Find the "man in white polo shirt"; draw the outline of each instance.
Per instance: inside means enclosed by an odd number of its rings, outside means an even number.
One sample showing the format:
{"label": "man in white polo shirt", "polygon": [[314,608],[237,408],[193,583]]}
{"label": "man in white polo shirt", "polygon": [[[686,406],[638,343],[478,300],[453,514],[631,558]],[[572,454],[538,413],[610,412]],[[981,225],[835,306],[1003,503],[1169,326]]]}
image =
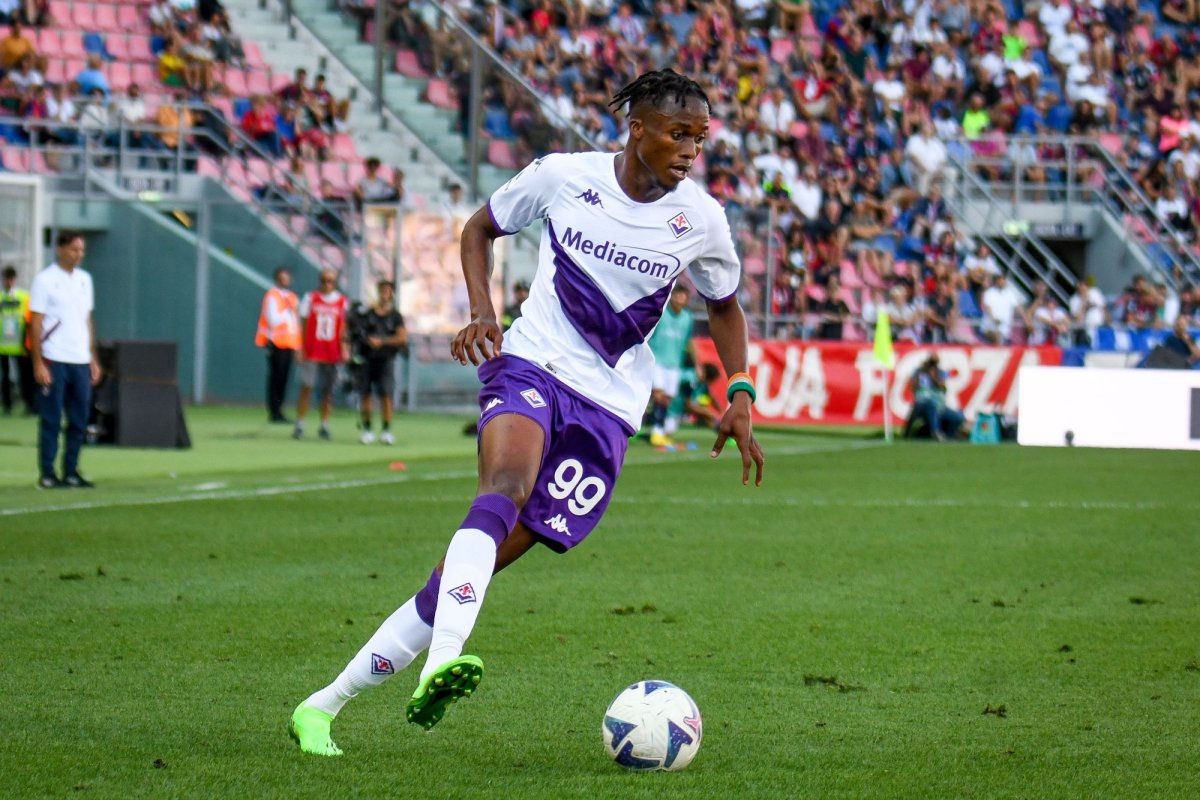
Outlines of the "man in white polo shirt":
{"label": "man in white polo shirt", "polygon": [[[30,340],[35,382],[40,386],[39,488],[92,488],[93,484],[78,472],[78,458],[85,436],[91,404],[91,388],[100,378],[92,316],[94,297],[91,276],[80,267],[85,251],[84,237],[79,231],[62,230],[56,238],[56,262],[35,275],[30,294]],[[64,410],[68,422],[61,480],[56,474],[55,465]]]}

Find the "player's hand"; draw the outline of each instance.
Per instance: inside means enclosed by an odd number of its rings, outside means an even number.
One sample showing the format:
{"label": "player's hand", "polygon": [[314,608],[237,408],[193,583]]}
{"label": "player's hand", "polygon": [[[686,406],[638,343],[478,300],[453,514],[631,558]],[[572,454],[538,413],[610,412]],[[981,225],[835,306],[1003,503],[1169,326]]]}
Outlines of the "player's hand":
{"label": "player's hand", "polygon": [[499,324],[494,316],[472,318],[470,323],[456,335],[451,344],[451,356],[462,365],[469,363],[477,366],[483,361],[490,360],[500,355],[503,335]]}
{"label": "player's hand", "polygon": [[760,486],[763,480],[764,460],[763,450],[753,435],[751,420],[751,403],[749,395],[744,392],[734,393],[734,399],[723,416],[719,425],[717,438],[711,453],[711,458],[717,458],[723,449],[728,438],[733,438],[739,449],[743,466],[742,479],[743,485],[748,485],[751,463],[755,466],[755,485]]}

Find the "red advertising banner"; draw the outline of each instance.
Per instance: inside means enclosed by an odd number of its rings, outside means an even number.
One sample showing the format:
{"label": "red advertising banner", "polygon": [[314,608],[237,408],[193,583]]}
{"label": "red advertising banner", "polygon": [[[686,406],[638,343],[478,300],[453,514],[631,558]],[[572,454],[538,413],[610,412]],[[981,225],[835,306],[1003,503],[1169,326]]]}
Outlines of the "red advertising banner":
{"label": "red advertising banner", "polygon": [[[883,424],[884,369],[875,361],[871,343],[784,341],[752,341],[749,348],[749,371],[756,384],[755,422],[775,424]],[[1025,365],[1060,365],[1062,351],[1056,347],[1009,347],[982,345],[924,345],[896,343],[896,369],[886,378],[893,423],[903,424],[912,408],[912,395],[907,384],[922,362],[935,351],[946,376],[948,406],[961,409],[970,420],[980,411],[996,411],[1008,415],[1016,415],[1018,369]],[[696,339],[697,356],[702,363],[721,364],[711,339]],[[721,397],[724,393],[723,379],[712,388]]]}

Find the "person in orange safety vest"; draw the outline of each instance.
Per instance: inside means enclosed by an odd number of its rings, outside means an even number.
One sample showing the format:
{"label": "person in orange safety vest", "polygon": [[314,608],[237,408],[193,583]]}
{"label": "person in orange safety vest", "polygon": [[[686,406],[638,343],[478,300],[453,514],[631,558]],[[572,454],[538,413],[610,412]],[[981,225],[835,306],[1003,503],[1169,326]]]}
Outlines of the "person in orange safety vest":
{"label": "person in orange safety vest", "polygon": [[281,266],[274,272],[275,285],[264,296],[255,339],[256,346],[265,347],[268,365],[267,388],[267,404],[270,422],[291,423],[282,410],[291,369],[297,353],[301,346],[300,324],[298,311],[299,300],[296,294],[290,290],[291,274],[287,268]]}

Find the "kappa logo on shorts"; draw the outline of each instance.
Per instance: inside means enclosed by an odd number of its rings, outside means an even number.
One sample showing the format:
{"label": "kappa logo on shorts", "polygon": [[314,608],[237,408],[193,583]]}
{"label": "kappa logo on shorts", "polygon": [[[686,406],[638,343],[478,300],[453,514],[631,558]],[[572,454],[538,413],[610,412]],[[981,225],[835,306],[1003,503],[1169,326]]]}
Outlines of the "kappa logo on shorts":
{"label": "kappa logo on shorts", "polygon": [[499,405],[504,403],[503,399],[499,398],[492,398],[487,404],[484,409],[485,413],[495,407]]}
{"label": "kappa logo on shorts", "polygon": [[562,514],[558,514],[543,522],[553,530],[558,533],[564,534],[569,537],[571,536],[567,522]]}
{"label": "kappa logo on shorts", "polygon": [[680,213],[668,221],[668,225],[675,238],[678,238],[692,230],[692,226],[683,212]]}
{"label": "kappa logo on shorts", "polygon": [[477,597],[472,585],[468,582],[447,591],[447,593],[460,604],[477,602]]}
{"label": "kappa logo on shorts", "polygon": [[547,406],[545,401],[537,390],[532,388],[521,391],[521,394],[533,408],[541,408]]}
{"label": "kappa logo on shorts", "polygon": [[395,671],[392,662],[388,659],[380,655],[372,653],[371,658],[371,673],[377,675],[392,675]]}

